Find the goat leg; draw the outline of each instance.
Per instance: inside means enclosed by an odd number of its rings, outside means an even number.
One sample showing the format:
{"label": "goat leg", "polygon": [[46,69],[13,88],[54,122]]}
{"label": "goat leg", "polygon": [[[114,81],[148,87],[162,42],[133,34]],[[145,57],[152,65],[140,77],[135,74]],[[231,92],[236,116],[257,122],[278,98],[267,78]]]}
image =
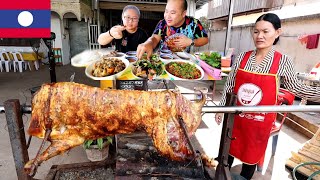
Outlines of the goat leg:
{"label": "goat leg", "polygon": [[41,146],[35,158],[26,163],[25,167],[24,168],[25,172],[31,176],[34,176],[36,172],[37,168],[42,162],[47,160],[53,157],[69,150],[75,146],[81,145],[84,141],[84,139],[80,137],[75,135],[70,135],[70,139],[60,140],[53,140],[50,145],[44,152],[40,154],[40,153],[44,146],[45,142],[45,141],[48,137],[47,138],[47,134],[51,134],[46,132],[46,136],[43,141]]}
{"label": "goat leg", "polygon": [[29,166],[30,168],[27,172],[25,168],[25,171],[32,177],[34,176],[38,166],[37,164],[38,158],[46,143],[46,142],[48,139],[50,135],[52,130],[50,129],[46,129],[44,139],[43,139],[40,147],[38,151],[36,156],[33,161],[28,161],[30,162]]}

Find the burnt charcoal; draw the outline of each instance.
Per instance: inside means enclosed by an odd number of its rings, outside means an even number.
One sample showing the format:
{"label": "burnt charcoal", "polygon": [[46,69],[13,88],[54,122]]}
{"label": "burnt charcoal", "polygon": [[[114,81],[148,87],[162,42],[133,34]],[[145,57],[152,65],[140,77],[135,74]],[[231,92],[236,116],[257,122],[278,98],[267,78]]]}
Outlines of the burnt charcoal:
{"label": "burnt charcoal", "polygon": [[110,168],[104,168],[100,167],[102,168],[93,168],[79,169],[78,171],[70,170],[66,170],[58,173],[55,177],[55,179],[64,180],[114,180],[114,171]]}
{"label": "burnt charcoal", "polygon": [[[131,135],[122,135],[118,136],[118,146],[116,168],[116,179],[182,179],[205,179],[202,169],[196,165],[196,161],[186,162],[174,161],[160,155],[152,146],[152,140],[147,135],[138,133],[131,137]],[[136,145],[134,147],[125,145],[123,144],[129,142]]]}

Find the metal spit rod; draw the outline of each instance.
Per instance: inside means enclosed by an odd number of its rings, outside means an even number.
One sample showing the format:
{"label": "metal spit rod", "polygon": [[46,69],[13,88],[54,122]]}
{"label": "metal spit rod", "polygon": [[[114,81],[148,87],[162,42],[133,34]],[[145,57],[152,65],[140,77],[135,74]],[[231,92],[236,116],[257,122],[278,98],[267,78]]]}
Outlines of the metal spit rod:
{"label": "metal spit rod", "polygon": [[[22,110],[21,108],[23,114],[24,113],[30,114],[32,110],[31,106],[29,105],[23,105],[21,106]],[[3,105],[2,107],[0,104],[0,113],[5,113],[5,109]]]}
{"label": "metal spit rod", "polygon": [[[202,112],[209,113],[227,113],[248,112],[320,112],[320,106],[318,105],[293,105],[287,106],[283,105],[281,106],[232,106],[228,107],[224,106],[205,106],[202,108]],[[31,113],[32,109],[30,105],[25,105],[23,106],[22,107],[22,112],[25,113]],[[0,113],[2,113],[6,110],[4,110],[4,106],[0,106]]]}
{"label": "metal spit rod", "polygon": [[267,105],[269,106],[228,106],[230,107],[222,106],[205,106],[202,108],[202,112],[209,113],[232,113],[251,112],[320,112],[320,106],[318,105],[296,105],[284,106],[286,105],[278,106],[271,106]]}

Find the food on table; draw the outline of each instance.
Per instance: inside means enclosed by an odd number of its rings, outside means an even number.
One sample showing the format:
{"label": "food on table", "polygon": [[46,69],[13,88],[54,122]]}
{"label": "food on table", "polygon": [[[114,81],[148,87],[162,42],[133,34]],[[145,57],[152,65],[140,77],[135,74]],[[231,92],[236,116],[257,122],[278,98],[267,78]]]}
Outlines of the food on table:
{"label": "food on table", "polygon": [[159,51],[161,52],[159,53],[164,54],[172,54],[172,52],[171,51],[166,49],[163,49]]}
{"label": "food on table", "polygon": [[160,154],[171,159],[180,161],[193,159],[194,155],[187,144],[187,140],[177,119],[181,118],[185,124],[189,137],[195,132],[201,121],[201,111],[205,101],[205,96],[200,100],[192,103],[181,94],[173,91],[143,91],[102,89],[81,84],[66,82],[45,84],[36,93],[32,101],[32,112],[30,124],[28,131],[29,135],[38,137],[52,142],[44,151],[40,148],[39,153],[35,158],[27,162],[24,168],[27,174],[33,174],[41,163],[55,156],[65,152],[76,146],[82,145],[85,140],[95,139],[112,135],[130,133],[143,130],[153,139],[154,145]]}
{"label": "food on table", "polygon": [[[190,60],[190,57],[189,57],[187,52],[176,52],[176,55],[180,58],[186,60]],[[191,55],[190,54],[190,56],[191,56]]]}
{"label": "food on table", "polygon": [[126,68],[126,65],[120,60],[122,59],[114,58],[103,58],[99,61],[95,62],[92,72],[92,75],[96,77],[103,77],[112,75],[116,74],[120,72]]}
{"label": "food on table", "polygon": [[107,54],[103,55],[104,58],[109,57],[121,57],[122,55],[117,52],[119,51],[116,50],[114,51],[112,51]]}
{"label": "food on table", "polygon": [[169,49],[173,52],[180,52],[184,51],[186,47],[177,47],[174,42],[177,39],[181,38],[181,36],[185,36],[184,35],[180,33],[175,33],[177,34],[174,34],[168,37],[165,41],[165,43]]}
{"label": "food on table", "polygon": [[76,67],[85,67],[92,63],[92,62],[96,61],[100,59],[102,55],[97,51],[90,50],[86,50],[78,54],[71,58],[71,64]]}
{"label": "food on table", "polygon": [[220,69],[221,67],[221,55],[217,52],[213,52],[209,53],[203,52],[204,53],[200,53],[200,59],[204,61],[209,65],[215,68],[216,68]]}
{"label": "food on table", "polygon": [[135,62],[139,59],[135,56],[126,56],[126,59],[130,62]]}
{"label": "food on table", "polygon": [[130,51],[126,52],[126,55],[129,56],[136,56],[136,51]]}
{"label": "food on table", "polygon": [[162,62],[166,64],[167,63],[172,61],[173,59],[173,55],[169,54],[160,54],[160,59]]}
{"label": "food on table", "polygon": [[163,59],[169,60],[173,59],[173,56],[169,54],[162,54],[159,56]]}
{"label": "food on table", "polygon": [[171,62],[165,65],[166,71],[175,76],[180,78],[187,79],[197,79],[201,77],[201,71],[194,65],[196,64],[192,64],[185,62]]}
{"label": "food on table", "polygon": [[157,55],[152,55],[151,59],[150,60],[142,59],[133,64],[132,68],[132,72],[135,76],[151,80],[157,76],[160,76],[163,72],[163,64],[159,59]]}

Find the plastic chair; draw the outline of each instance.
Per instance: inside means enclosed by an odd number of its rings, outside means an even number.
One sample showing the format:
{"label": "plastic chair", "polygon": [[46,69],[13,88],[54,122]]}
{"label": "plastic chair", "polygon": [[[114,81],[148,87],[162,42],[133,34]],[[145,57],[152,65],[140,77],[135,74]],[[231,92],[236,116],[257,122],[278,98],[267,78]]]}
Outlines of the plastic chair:
{"label": "plastic chair", "polygon": [[37,71],[40,67],[38,60],[35,60],[34,63],[35,68]]}
{"label": "plastic chair", "polygon": [[6,72],[9,72],[11,68],[12,63],[13,64],[12,60],[10,60],[9,54],[6,52],[1,52],[0,54],[1,72],[3,71],[3,66],[1,65],[4,65]]}
{"label": "plastic chair", "polygon": [[[14,68],[14,72],[16,72],[16,69],[19,69],[20,74],[23,70],[24,65],[25,66],[25,70],[27,70],[27,65],[29,66],[29,70],[31,70],[30,63],[25,61],[24,60],[22,54],[19,52],[10,52],[12,55],[14,60],[13,64]],[[18,65],[18,67],[15,66]]]}
{"label": "plastic chair", "polygon": [[[4,60],[2,60],[2,56],[1,55],[0,64],[0,72],[2,72],[4,68],[5,64]],[[4,66],[3,67],[3,65],[4,65]]]}
{"label": "plastic chair", "polygon": [[[283,113],[283,116],[280,122],[281,123],[276,122],[276,118],[273,125],[273,126],[271,130],[270,137],[272,137],[272,156],[276,155],[275,154],[276,149],[278,140],[278,136],[285,119],[286,119],[287,113]],[[292,105],[294,101],[295,97],[296,96],[289,91],[285,89],[280,88],[278,95],[277,105]],[[264,161],[265,155],[263,155],[263,156],[257,165],[257,170],[262,173]]]}

